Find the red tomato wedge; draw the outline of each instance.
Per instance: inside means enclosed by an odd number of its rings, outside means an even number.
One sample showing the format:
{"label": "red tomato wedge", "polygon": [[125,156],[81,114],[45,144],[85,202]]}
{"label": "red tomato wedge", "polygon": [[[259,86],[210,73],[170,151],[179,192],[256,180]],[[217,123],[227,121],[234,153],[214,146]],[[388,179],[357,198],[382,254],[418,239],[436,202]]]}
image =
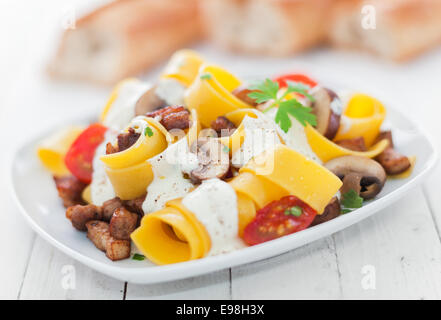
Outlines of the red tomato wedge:
{"label": "red tomato wedge", "polygon": [[316,86],[317,84],[318,83],[307,76],[302,74],[287,74],[278,77],[273,80],[277,82],[278,82],[280,87],[283,88],[288,86],[287,81],[298,82],[305,84],[312,88]]}
{"label": "red tomato wedge", "polygon": [[249,245],[255,245],[303,230],[309,226],[316,216],[317,212],[308,205],[296,197],[294,196],[286,196],[277,201],[273,201],[263,208],[257,211],[256,216],[252,222],[245,227],[243,237],[244,241]]}
{"label": "red tomato wedge", "polygon": [[107,128],[97,123],[91,125],[82,132],[72,144],[65,157],[65,163],[67,167],[76,178],[85,183],[90,183],[92,178],[92,163],[96,148],[103,142],[105,133]]}

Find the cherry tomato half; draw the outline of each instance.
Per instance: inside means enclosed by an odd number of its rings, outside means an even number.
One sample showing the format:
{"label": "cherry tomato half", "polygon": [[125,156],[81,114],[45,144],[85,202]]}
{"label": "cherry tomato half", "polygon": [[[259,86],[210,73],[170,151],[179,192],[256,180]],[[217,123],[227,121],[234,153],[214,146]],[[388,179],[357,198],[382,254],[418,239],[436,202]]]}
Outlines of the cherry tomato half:
{"label": "cherry tomato half", "polygon": [[288,86],[287,81],[298,82],[305,84],[312,88],[316,86],[317,84],[318,83],[307,76],[302,74],[287,74],[278,77],[273,80],[277,82],[278,82],[280,87],[283,88]]}
{"label": "cherry tomato half", "polygon": [[308,227],[312,222],[316,215],[316,211],[295,196],[286,196],[277,201],[273,201],[263,208],[257,211],[256,216],[244,229],[243,240],[249,245],[254,245],[278,238],[286,235],[300,231]]}
{"label": "cherry tomato half", "polygon": [[85,183],[90,183],[92,178],[92,163],[96,148],[103,142],[105,133],[107,128],[97,123],[91,125],[82,132],[72,144],[65,157],[65,163],[67,167],[76,178]]}

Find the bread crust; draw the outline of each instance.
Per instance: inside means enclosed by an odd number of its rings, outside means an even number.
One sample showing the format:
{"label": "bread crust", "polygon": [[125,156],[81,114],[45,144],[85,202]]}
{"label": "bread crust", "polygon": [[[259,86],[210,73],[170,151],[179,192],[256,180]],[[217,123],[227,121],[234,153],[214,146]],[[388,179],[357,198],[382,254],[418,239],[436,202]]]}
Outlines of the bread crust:
{"label": "bread crust", "polygon": [[255,54],[261,54],[273,56],[284,56],[307,49],[322,42],[326,35],[326,15],[332,4],[332,0],[204,0],[201,4],[201,11],[207,34],[212,41],[221,47],[240,52]]}
{"label": "bread crust", "polygon": [[[435,0],[396,0],[391,2],[378,0],[341,0],[333,7],[329,38],[329,42],[334,46],[340,48],[348,48],[366,50],[388,59],[399,61],[406,61],[440,44],[441,40],[441,1]],[[376,11],[376,20],[377,28],[366,30],[361,27],[361,21],[362,17],[361,10],[366,4],[374,7]]]}
{"label": "bread crust", "polygon": [[[105,84],[112,84],[124,78],[147,70],[159,62],[168,58],[174,51],[199,39],[201,34],[201,29],[198,11],[198,0],[182,0],[178,1],[170,0],[122,0],[115,1],[100,8],[83,17],[76,22],[76,28],[72,30],[66,30],[62,37],[60,45],[54,58],[49,65],[49,73],[53,76],[65,78],[85,80]],[[105,63],[101,69],[94,68],[93,64]],[[103,58],[99,58],[97,53],[93,51],[95,45],[99,53]],[[68,65],[79,63],[77,68]],[[94,54],[97,58],[98,63],[94,63]]]}

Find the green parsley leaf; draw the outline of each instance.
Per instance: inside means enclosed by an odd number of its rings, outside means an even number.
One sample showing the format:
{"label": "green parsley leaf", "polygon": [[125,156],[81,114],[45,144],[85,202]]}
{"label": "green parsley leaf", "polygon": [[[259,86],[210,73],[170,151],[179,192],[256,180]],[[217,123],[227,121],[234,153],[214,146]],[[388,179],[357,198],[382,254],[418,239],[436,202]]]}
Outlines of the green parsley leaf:
{"label": "green parsley leaf", "polygon": [[289,116],[290,115],[299,121],[304,127],[308,123],[313,126],[317,126],[317,118],[312,112],[312,108],[303,106],[296,98],[285,99],[289,94],[294,92],[302,94],[312,101],[315,99],[307,92],[308,88],[309,87],[301,83],[290,82],[282,96],[278,97],[279,87],[278,83],[267,78],[263,81],[255,83],[250,86],[250,90],[255,90],[247,95],[258,103],[263,103],[274,99],[274,102],[262,112],[266,112],[275,107],[279,107],[276,115],[275,120],[284,132],[288,132],[292,125],[292,122]]}
{"label": "green parsley leaf", "polygon": [[341,203],[344,207],[348,209],[348,208],[353,209],[362,207],[363,202],[363,198],[359,196],[357,192],[352,189],[342,195],[342,198]]}
{"label": "green parsley leaf", "polygon": [[297,217],[301,216],[303,212],[302,208],[298,206],[295,206],[290,208],[286,210],[285,210],[284,214],[287,215],[292,215]]}
{"label": "green parsley leaf", "polygon": [[145,256],[141,254],[135,253],[132,258],[134,260],[142,261],[145,260]]}
{"label": "green parsley leaf", "polygon": [[345,214],[350,212],[354,210],[350,209],[344,208],[342,209],[341,210],[341,214]]}
{"label": "green parsley leaf", "polygon": [[253,99],[255,99],[257,103],[262,103],[268,101],[272,99],[277,100],[277,96],[279,89],[279,83],[275,82],[268,78],[267,77],[264,81],[260,82],[257,82],[253,83],[249,88],[254,91],[250,93],[249,92],[248,96]]}
{"label": "green parsley leaf", "polygon": [[152,137],[154,133],[153,132],[151,128],[150,127],[146,127],[144,133],[145,136]]}
{"label": "green parsley leaf", "polygon": [[272,100],[277,100],[277,96],[279,88],[279,86],[277,82],[273,82],[269,79],[266,79],[264,82],[256,83],[250,86],[250,90],[256,90],[249,93],[248,96],[256,101],[256,103],[263,103]]}
{"label": "green parsley leaf", "polygon": [[200,79],[206,80],[210,80],[212,78],[211,74],[207,73],[203,74],[200,76]]}
{"label": "green parsley leaf", "polygon": [[276,114],[275,122],[278,123],[282,130],[286,133],[292,125],[289,115],[293,116],[296,119],[305,127],[308,122],[313,126],[317,126],[317,120],[315,115],[311,113],[313,108],[306,107],[294,99],[279,102],[279,107]]}

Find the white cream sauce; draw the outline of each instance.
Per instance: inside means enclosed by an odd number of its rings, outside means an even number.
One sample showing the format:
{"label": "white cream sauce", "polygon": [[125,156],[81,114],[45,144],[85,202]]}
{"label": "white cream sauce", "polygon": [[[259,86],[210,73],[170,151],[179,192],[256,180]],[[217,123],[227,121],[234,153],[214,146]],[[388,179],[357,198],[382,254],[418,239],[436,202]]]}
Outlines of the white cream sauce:
{"label": "white cream sauce", "polygon": [[156,95],[166,102],[169,105],[184,105],[184,96],[186,89],[184,85],[175,79],[167,78],[163,78],[158,81],[156,91]]}
{"label": "white cream sauce", "polygon": [[235,191],[229,184],[219,179],[210,179],[202,182],[200,186],[192,192],[185,196],[182,201],[183,205],[192,212],[194,213],[197,218],[205,227],[211,239],[211,248],[207,256],[216,255],[233,251],[246,246],[238,236],[238,221],[237,198]]}
{"label": "white cream sauce", "polygon": [[91,199],[93,204],[100,206],[107,200],[112,199],[116,196],[112,185],[105,171],[105,167],[104,163],[100,160],[100,156],[104,155],[106,152],[106,144],[113,141],[117,136],[119,132],[110,129],[106,132],[104,141],[97,148],[92,162],[93,170],[91,186]]}
{"label": "white cream sauce", "polygon": [[[293,117],[289,115],[291,122],[292,126],[286,133],[277,125],[279,135],[282,137],[286,146],[300,153],[306,157],[320,164],[323,164],[319,157],[314,153],[309,144],[305,132],[304,127],[298,120]],[[265,114],[275,120],[277,109],[275,108]]]}
{"label": "white cream sauce", "polygon": [[133,81],[129,81],[122,84],[118,91],[116,100],[112,104],[103,122],[104,125],[108,127],[116,130],[120,130],[124,129],[127,125],[135,116],[135,106],[138,99],[152,86],[148,83],[135,80]]}
{"label": "white cream sauce", "polygon": [[258,118],[253,118],[246,115],[242,121],[243,127],[244,125],[245,138],[242,145],[232,156],[232,165],[237,168],[244,166],[247,163],[254,157],[266,150],[270,150],[274,148],[276,144],[281,144],[278,134],[277,126],[273,120],[262,113],[255,113],[258,114]]}
{"label": "white cream sauce", "polygon": [[148,160],[152,167],[154,175],[154,179],[147,189],[147,195],[142,207],[145,214],[162,209],[167,201],[181,197],[187,194],[194,186],[189,179],[183,178],[183,172],[188,172],[198,167],[197,156],[189,152],[187,140],[185,137],[174,144],[170,146],[160,154]]}

